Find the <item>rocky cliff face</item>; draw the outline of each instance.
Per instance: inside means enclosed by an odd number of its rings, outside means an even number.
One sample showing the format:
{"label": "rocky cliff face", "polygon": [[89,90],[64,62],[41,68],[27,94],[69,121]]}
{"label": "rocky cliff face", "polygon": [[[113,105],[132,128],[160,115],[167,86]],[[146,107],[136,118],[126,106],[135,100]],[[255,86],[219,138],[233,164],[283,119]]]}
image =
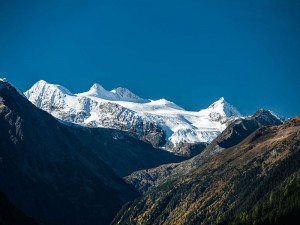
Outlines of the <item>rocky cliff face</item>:
{"label": "rocky cliff face", "polygon": [[270,126],[274,126],[282,124],[282,120],[268,110],[259,110],[252,116],[235,120],[216,138],[203,150],[200,154],[196,156],[191,159],[184,161],[180,163],[176,163],[164,165],[154,168],[143,170],[133,172],[133,173],[125,178],[126,182],[127,182],[133,185],[142,193],[146,192],[153,187],[165,182],[169,179],[185,174],[202,164],[218,153],[239,143],[260,127]]}

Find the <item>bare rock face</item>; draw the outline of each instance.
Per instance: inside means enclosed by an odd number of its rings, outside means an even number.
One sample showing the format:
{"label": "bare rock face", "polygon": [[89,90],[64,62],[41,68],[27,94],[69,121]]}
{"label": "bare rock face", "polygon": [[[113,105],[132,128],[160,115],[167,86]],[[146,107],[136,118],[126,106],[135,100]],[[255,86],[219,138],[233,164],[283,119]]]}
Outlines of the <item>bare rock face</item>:
{"label": "bare rock face", "polygon": [[202,143],[201,142],[197,143],[185,143],[181,142],[176,145],[172,144],[174,143],[169,143],[168,148],[168,149],[172,149],[172,152],[177,155],[183,155],[188,157],[189,158],[193,157],[193,156],[197,155],[203,151],[208,144],[206,142]]}
{"label": "bare rock face", "polygon": [[[188,160],[184,161],[180,163],[176,163],[165,165],[160,166],[155,168],[144,170],[136,171],[130,175],[125,177],[126,182],[131,184],[142,193],[146,192],[155,186],[165,182],[170,179],[187,173],[205,162],[218,153],[239,143],[249,136],[253,132],[262,127],[269,126],[274,126],[282,124],[282,122],[277,116],[273,114],[268,110],[259,110],[252,116],[241,119],[238,119],[229,124],[227,128],[216,138],[207,146],[205,145],[201,145],[196,147],[197,151],[200,150],[196,156]],[[188,149],[191,149],[190,145]]]}

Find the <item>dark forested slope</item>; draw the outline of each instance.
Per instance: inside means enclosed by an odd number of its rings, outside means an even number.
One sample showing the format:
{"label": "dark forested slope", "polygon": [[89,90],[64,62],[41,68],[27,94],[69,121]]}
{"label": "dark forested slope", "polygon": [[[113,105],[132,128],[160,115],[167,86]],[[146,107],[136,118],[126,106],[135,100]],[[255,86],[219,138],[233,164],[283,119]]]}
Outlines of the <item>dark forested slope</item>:
{"label": "dark forested slope", "polygon": [[3,225],[37,225],[37,223],[32,219],[27,216],[13,205],[1,191],[0,194],[0,224]]}
{"label": "dark forested slope", "polygon": [[138,224],[142,225],[153,224],[214,224],[223,223],[230,220],[244,211],[250,210],[262,199],[277,188],[287,178],[300,169],[300,117],[295,117],[282,125],[270,127],[262,127],[257,130],[240,143],[221,152],[209,159],[201,165],[192,170],[187,174],[168,181],[150,190],[148,193],[123,207],[112,224]]}
{"label": "dark forested slope", "polygon": [[98,224],[100,220],[104,224],[108,224],[123,204],[137,195],[136,191],[128,185],[100,158],[98,153],[90,149],[75,136],[71,128],[60,123],[49,114],[35,107],[24,97],[19,94],[14,87],[5,82],[0,82],[0,189],[14,205],[27,215],[44,224]]}

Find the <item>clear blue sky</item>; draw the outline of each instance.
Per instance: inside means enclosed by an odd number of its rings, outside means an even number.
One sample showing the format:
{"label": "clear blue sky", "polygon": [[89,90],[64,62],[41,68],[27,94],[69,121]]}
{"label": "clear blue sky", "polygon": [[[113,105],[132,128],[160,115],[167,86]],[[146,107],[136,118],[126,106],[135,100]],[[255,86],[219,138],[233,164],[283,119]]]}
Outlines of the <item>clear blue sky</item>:
{"label": "clear blue sky", "polygon": [[126,87],[142,97],[156,99],[164,97],[189,110],[196,110],[206,107],[212,102],[223,96],[245,115],[253,113],[259,108],[269,108],[277,113],[290,117],[300,113],[300,0],[211,0],[207,1],[195,0],[174,1],[136,0],[103,1],[75,0],[66,1],[50,0],[0,0],[0,77],[5,77],[23,91],[27,89],[38,80],[43,79],[51,83],[58,83],[67,87],[74,93],[86,90],[95,82],[101,83],[107,90],[119,86]]}

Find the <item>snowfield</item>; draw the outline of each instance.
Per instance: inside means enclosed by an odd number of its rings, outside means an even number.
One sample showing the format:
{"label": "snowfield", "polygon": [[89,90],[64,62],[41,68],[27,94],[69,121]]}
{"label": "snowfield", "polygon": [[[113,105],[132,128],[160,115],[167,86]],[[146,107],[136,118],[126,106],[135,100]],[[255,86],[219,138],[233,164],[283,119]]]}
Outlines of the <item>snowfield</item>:
{"label": "snowfield", "polygon": [[50,84],[45,81],[39,81],[30,89],[24,93],[29,100],[38,107],[50,113],[59,119],[70,122],[89,127],[104,127],[118,129],[132,132],[150,142],[156,147],[159,147],[170,151],[180,143],[209,143],[221,133],[227,126],[229,122],[242,116],[235,107],[226,102],[223,97],[205,109],[198,111],[189,111],[185,110],[176,104],[165,99],[153,100],[149,100],[141,98],[125,88],[117,88],[110,91],[105,90],[100,84],[95,84],[86,92],[75,94],[71,93],[68,89],[60,85]]}

